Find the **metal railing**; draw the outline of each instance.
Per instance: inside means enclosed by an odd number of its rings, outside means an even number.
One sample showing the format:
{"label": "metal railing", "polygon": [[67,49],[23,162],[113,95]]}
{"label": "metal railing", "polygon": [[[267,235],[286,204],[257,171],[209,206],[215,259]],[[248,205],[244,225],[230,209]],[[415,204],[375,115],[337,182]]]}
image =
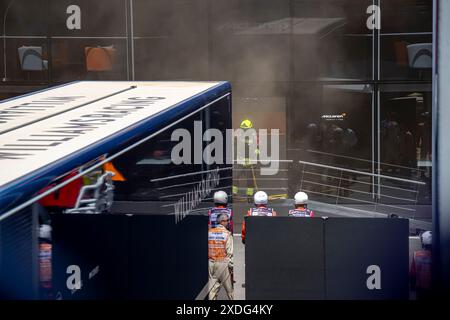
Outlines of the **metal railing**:
{"label": "metal railing", "polygon": [[378,213],[393,214],[411,219],[415,219],[417,204],[421,186],[425,186],[426,182],[379,174],[304,161],[298,161],[301,167],[300,176],[299,189],[313,195],[313,198],[318,201],[341,206],[350,206],[354,208],[362,208],[367,211],[372,211]]}

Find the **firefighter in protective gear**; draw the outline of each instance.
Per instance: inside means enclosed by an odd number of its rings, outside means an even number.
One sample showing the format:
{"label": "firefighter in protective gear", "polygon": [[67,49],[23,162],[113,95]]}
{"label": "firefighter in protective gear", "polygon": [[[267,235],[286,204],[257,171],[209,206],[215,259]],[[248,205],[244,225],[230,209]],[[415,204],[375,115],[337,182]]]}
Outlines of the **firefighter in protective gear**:
{"label": "firefighter in protective gear", "polygon": [[217,220],[217,227],[210,228],[208,234],[209,275],[209,280],[208,284],[209,292],[209,300],[216,300],[220,287],[223,285],[229,299],[233,301],[233,291],[230,271],[233,267],[233,240],[231,232],[227,230],[226,227],[229,221],[228,215],[224,213],[218,215]]}
{"label": "firefighter in protective gear", "polygon": [[314,217],[314,212],[311,210],[307,208],[308,199],[308,195],[304,192],[297,192],[294,197],[295,207],[295,209],[289,210],[289,211],[288,215],[294,217]]}
{"label": "firefighter in protective gear", "polygon": [[253,128],[253,124],[250,119],[246,119],[241,122],[240,127],[242,129],[249,129]]}
{"label": "firefighter in protective gear", "polygon": [[[251,137],[241,132],[237,136],[238,141],[245,144],[245,150],[252,154],[252,156],[248,156],[244,154],[237,154],[238,166],[236,169],[237,174],[236,179],[239,182],[236,184],[238,185],[233,185],[233,193],[236,197],[239,193],[239,186],[242,184],[239,181],[243,181],[244,188],[240,188],[245,190],[245,195],[249,203],[251,202],[256,186],[256,182],[252,160],[255,161],[259,153],[257,137]],[[240,129],[246,131],[254,128],[252,121],[248,119],[244,119],[240,125]]]}
{"label": "firefighter in protective gear", "polygon": [[[272,208],[268,208],[268,196],[266,192],[262,191],[259,191],[255,193],[254,197],[254,201],[255,207],[251,208],[247,211],[247,216],[267,216],[272,217],[277,215],[276,211]],[[242,231],[241,233],[242,243],[245,244],[246,231],[245,222],[245,217],[242,224]]]}
{"label": "firefighter in protective gear", "polygon": [[414,252],[411,267],[411,287],[416,290],[416,295],[417,299],[426,299],[430,298],[432,289],[431,282],[431,277],[432,257],[431,253],[432,243],[432,235],[431,231],[425,231],[421,236],[422,250],[416,251]]}
{"label": "firefighter in protective gear", "polygon": [[210,209],[208,212],[209,220],[209,228],[217,227],[218,223],[217,222],[217,217],[222,213],[226,214],[229,219],[228,230],[233,234],[233,210],[227,207],[228,203],[228,196],[226,192],[222,191],[218,191],[214,193],[214,199],[215,207]]}

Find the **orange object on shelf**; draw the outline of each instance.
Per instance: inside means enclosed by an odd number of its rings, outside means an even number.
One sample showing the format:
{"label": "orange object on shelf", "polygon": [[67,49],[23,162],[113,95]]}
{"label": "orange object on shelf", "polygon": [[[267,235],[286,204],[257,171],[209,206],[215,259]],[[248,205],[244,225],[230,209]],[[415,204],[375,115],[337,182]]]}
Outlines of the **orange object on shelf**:
{"label": "orange object on shelf", "polygon": [[116,53],[116,49],[111,46],[109,47],[85,47],[86,67],[87,71],[107,71],[112,70],[115,61]]}
{"label": "orange object on shelf", "polygon": [[394,47],[396,62],[399,65],[404,66],[408,66],[408,60],[407,43],[404,41],[395,41],[394,43]]}

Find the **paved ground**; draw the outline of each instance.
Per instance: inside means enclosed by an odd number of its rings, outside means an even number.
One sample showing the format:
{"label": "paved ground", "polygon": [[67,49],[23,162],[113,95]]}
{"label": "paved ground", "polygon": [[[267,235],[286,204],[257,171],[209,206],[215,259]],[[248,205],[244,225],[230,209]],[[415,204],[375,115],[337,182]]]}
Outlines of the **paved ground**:
{"label": "paved ground", "polygon": [[240,300],[245,300],[245,288],[242,286],[245,282],[245,246],[242,244],[240,236],[234,236],[235,265],[234,269],[235,277],[235,282],[234,286],[235,294],[235,299]]}

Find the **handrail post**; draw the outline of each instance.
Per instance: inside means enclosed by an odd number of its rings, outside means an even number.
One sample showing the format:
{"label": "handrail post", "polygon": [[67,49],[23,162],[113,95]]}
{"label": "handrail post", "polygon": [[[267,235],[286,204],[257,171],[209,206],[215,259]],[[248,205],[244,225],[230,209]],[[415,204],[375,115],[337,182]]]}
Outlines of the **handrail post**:
{"label": "handrail post", "polygon": [[341,172],[338,186],[337,190],[336,203],[334,204],[338,205],[339,198],[341,185],[343,173],[342,169]]}

